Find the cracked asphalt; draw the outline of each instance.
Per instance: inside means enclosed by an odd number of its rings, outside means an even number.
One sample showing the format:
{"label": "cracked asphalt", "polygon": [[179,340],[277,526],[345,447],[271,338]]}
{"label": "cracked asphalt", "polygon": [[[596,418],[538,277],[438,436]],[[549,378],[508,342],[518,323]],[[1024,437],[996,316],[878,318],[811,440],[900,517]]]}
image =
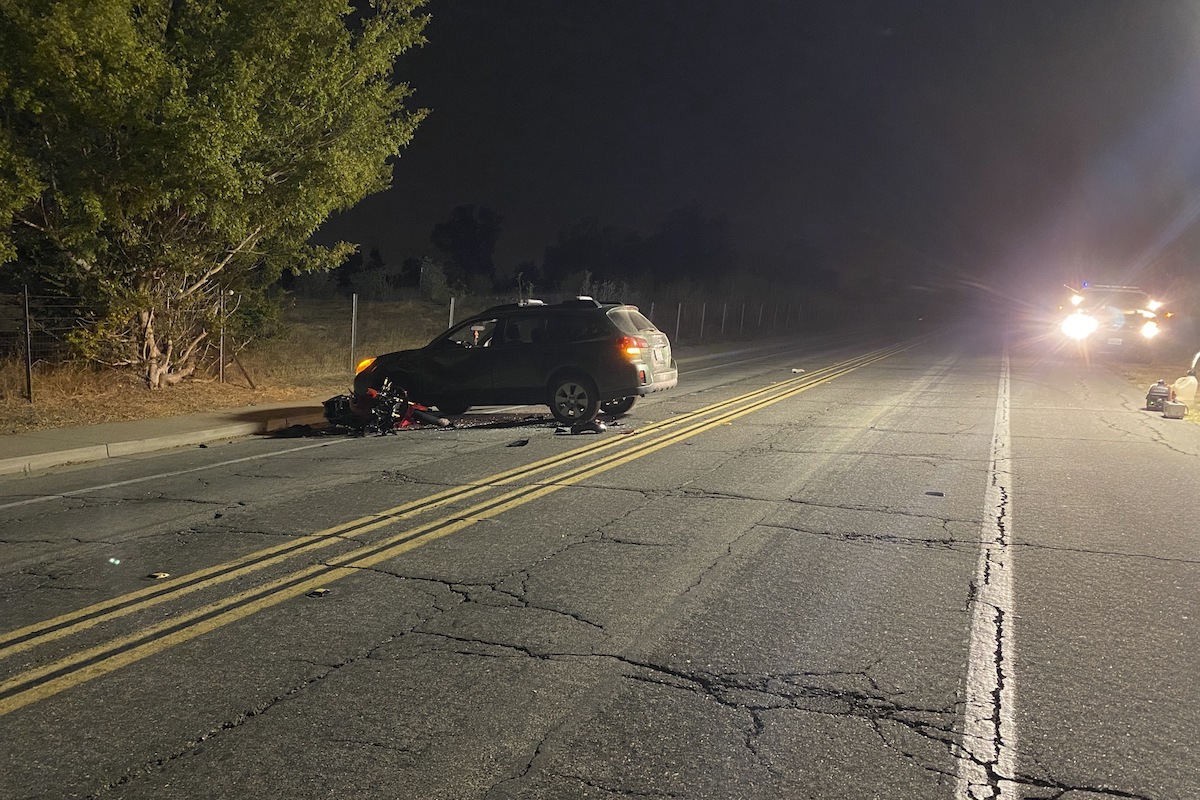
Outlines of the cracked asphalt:
{"label": "cracked asphalt", "polygon": [[[130,636],[302,567],[337,566],[366,542],[417,523],[385,519],[377,531],[336,527],[511,470],[528,497],[492,514],[453,499],[435,512],[457,525],[453,532],[361,567],[348,562],[325,592],[295,595],[0,716],[0,798],[605,798],[955,798],[969,750],[962,747],[969,657],[1002,352],[1000,337],[947,336],[861,368],[541,496],[556,474],[531,469],[541,458],[653,436],[654,425],[849,356],[804,348],[774,359],[720,363],[682,378],[679,390],[641,401],[622,424],[599,436],[560,436],[551,423],[412,431],[389,437],[329,438],[330,446],[283,453],[287,442],[260,438],[0,481],[0,503],[76,491],[70,497],[0,509],[0,631],[10,631],[153,586],[152,572],[183,576],[331,530],[323,544],[266,567],[11,653],[0,647],[0,682],[116,637]],[[1014,697],[995,713],[1014,719],[1015,769],[995,779],[1009,798],[1186,800],[1200,796],[1200,628],[1199,427],[1140,411],[1140,395],[1105,367],[1057,359],[1019,342],[1011,346],[1011,494],[1004,497],[1004,549],[1013,566]],[[276,451],[279,455],[225,467],[223,461]]]}

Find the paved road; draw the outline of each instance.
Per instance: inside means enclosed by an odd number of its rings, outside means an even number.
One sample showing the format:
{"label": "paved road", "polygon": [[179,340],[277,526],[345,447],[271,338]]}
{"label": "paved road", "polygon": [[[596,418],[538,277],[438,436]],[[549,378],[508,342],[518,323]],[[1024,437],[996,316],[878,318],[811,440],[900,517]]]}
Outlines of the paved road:
{"label": "paved road", "polygon": [[886,348],[798,349],[785,357],[737,358],[684,374],[680,390],[640,403],[622,424],[601,435],[562,436],[536,412],[509,414],[505,423],[371,438],[257,439],[0,482],[0,754],[0,797],[725,798],[1200,797],[1200,692],[1192,678],[1200,651],[1197,462],[1200,427],[1139,411],[1140,393],[1103,368],[1059,360],[1019,341],[943,335]]}

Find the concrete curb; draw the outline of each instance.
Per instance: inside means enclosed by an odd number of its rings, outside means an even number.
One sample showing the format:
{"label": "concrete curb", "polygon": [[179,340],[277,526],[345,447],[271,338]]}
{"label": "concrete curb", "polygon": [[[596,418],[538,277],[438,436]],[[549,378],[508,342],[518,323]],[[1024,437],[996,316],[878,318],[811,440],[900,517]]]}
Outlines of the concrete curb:
{"label": "concrete curb", "polygon": [[26,474],[59,466],[91,462],[180,447],[202,444],[213,441],[268,434],[296,425],[324,425],[326,421],[321,412],[306,412],[267,418],[250,422],[233,422],[159,435],[135,436],[92,445],[33,453],[0,459],[0,475]]}
{"label": "concrete curb", "polygon": [[95,445],[88,447],[0,459],[0,474],[28,473],[66,464],[79,463],[101,460],[109,457],[107,445]]}

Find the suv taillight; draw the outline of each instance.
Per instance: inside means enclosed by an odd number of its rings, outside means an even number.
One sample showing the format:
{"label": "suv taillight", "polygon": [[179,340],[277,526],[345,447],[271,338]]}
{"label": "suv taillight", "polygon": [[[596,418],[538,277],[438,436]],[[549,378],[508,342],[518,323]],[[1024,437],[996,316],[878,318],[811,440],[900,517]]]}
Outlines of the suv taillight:
{"label": "suv taillight", "polygon": [[626,355],[632,357],[640,356],[644,350],[649,348],[649,342],[641,337],[629,336],[624,336],[618,340],[618,344],[622,352]]}

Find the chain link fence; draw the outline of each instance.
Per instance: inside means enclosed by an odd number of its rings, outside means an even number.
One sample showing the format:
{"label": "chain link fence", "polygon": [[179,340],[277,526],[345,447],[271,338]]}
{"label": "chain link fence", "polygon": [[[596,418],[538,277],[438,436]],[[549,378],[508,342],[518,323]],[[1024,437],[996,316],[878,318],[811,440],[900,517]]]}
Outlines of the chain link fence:
{"label": "chain link fence", "polygon": [[[242,343],[226,342],[223,330],[219,332],[220,369],[215,377],[224,383],[227,362],[238,367],[253,389],[259,375],[267,383],[282,384],[332,377],[352,377],[358,360],[381,353],[425,344],[443,330],[490,306],[519,301],[516,291],[510,295],[471,295],[438,302],[428,299],[365,300],[357,295],[316,298],[291,295],[285,299],[285,324],[277,336]],[[685,299],[622,297],[640,308],[676,345],[705,344],[817,333],[848,325],[884,324],[890,310],[817,295],[802,300],[717,297],[710,299],[693,293]],[[89,311],[79,299],[0,294],[0,355],[12,377],[6,390],[15,397],[22,382],[24,397],[32,402],[37,364],[59,365],[71,360],[70,334],[90,324]],[[551,305],[576,295],[538,292],[538,299]],[[16,379],[18,370],[24,373],[23,382]]]}
{"label": "chain link fence", "polygon": [[23,365],[25,376],[25,398],[33,401],[33,371],[36,363],[61,364],[71,360],[72,352],[70,338],[73,333],[88,325],[88,306],[79,298],[33,295],[26,292],[19,294],[0,294],[0,358],[10,363]]}
{"label": "chain link fence", "polygon": [[[848,319],[844,303],[829,298],[814,298],[808,302],[786,301],[712,301],[700,300],[633,303],[677,345],[757,339],[830,330]],[[399,313],[406,317],[402,323],[397,320],[397,307],[395,303],[364,301],[355,294],[349,298],[325,301],[313,305],[306,313],[311,325],[342,331],[336,335],[348,343],[349,355],[341,358],[352,367],[359,358],[388,350],[422,345],[446,328],[494,305],[519,302],[516,296],[482,296],[452,297],[443,304],[425,302],[418,321],[411,304]],[[538,299],[548,304],[558,303],[569,297],[555,293],[539,293]]]}

